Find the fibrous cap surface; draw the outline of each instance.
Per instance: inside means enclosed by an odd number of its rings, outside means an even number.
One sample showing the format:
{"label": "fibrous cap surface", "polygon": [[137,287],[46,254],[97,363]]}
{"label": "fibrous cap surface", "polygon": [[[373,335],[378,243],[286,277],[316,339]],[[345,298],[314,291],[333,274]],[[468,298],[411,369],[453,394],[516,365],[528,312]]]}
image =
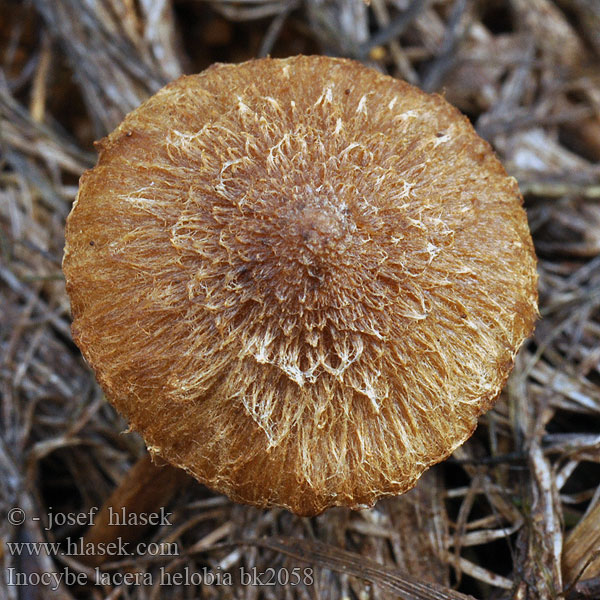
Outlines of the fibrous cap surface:
{"label": "fibrous cap surface", "polygon": [[333,505],[369,506],[380,496],[408,491],[427,467],[445,458],[474,431],[477,417],[492,405],[509,373],[515,353],[532,330],[537,308],[535,258],[518,187],[464,117],[444,100],[348,60],[317,56],[213,66],[201,74],[176,79],[128,116],[100,145],[98,165],[82,177],[78,197],[68,220],[64,268],[72,304],[74,337],[111,401],[143,436],[150,449],[236,500],[261,506],[278,505],[308,516]]}

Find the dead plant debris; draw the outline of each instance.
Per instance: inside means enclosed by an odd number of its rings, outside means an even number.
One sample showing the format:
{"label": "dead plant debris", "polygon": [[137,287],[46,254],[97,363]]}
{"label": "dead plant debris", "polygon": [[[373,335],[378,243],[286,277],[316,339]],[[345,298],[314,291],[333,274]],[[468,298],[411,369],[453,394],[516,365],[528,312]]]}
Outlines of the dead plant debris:
{"label": "dead plant debris", "polygon": [[[310,599],[465,598],[468,594],[480,599],[600,598],[600,39],[600,4],[595,0],[371,0],[154,0],[4,0],[0,5],[0,433],[0,556],[4,575],[0,582],[1,598],[129,598],[289,598]],[[69,307],[61,271],[64,222],[76,193],[78,176],[95,162],[92,142],[110,131],[126,114],[165,83],[184,72],[197,72],[216,61],[238,61],[259,55],[288,56],[300,52],[348,56],[431,91],[439,92],[468,115],[521,185],[539,260],[540,321],[533,338],[522,350],[506,390],[473,437],[446,462],[431,469],[414,490],[361,513],[335,508],[314,519],[299,518],[279,509],[267,511],[236,505],[191,481],[167,503],[168,520],[140,529],[135,538],[147,551],[108,557],[97,570],[67,545],[81,540],[90,520],[62,520],[61,516],[93,514],[145,450],[106,402],[70,337]],[[37,554],[15,547],[15,543],[57,543]],[[19,573],[29,585],[13,585]],[[63,579],[42,578],[52,572]]]}

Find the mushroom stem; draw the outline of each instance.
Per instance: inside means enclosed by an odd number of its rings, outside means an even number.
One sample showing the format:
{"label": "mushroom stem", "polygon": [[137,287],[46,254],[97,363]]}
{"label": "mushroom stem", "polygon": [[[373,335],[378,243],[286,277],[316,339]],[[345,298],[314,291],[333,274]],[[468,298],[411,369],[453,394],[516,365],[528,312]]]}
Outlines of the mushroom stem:
{"label": "mushroom stem", "polygon": [[[148,529],[156,523],[161,512],[177,491],[189,481],[189,476],[182,470],[165,463],[156,464],[147,453],[132,467],[101,507],[91,526],[83,537],[83,546],[87,552],[81,557],[81,561],[93,568],[115,558],[111,555],[98,552],[98,548],[106,548],[106,544],[122,542],[134,542],[140,539]],[[147,518],[151,515],[157,515],[157,518]]]}

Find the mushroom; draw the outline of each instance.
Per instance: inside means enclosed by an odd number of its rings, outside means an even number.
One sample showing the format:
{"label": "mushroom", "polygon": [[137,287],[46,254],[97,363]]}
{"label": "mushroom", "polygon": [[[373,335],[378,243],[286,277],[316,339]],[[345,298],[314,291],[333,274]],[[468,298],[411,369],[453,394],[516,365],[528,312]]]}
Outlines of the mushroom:
{"label": "mushroom", "polygon": [[350,60],[317,56],[253,60],[237,65],[218,64],[197,75],[178,78],[129,114],[116,130],[99,143],[99,163],[81,177],[79,193],[67,222],[64,270],[73,313],[73,336],[110,400],[143,437],[151,454],[157,455],[234,500],[262,507],[282,506],[300,515],[314,515],[331,506],[369,507],[381,496],[400,494],[413,487],[424,470],[447,457],[474,432],[478,417],[492,406],[510,372],[516,352],[532,331],[537,312],[536,261],[518,186],[464,116],[444,100]]}

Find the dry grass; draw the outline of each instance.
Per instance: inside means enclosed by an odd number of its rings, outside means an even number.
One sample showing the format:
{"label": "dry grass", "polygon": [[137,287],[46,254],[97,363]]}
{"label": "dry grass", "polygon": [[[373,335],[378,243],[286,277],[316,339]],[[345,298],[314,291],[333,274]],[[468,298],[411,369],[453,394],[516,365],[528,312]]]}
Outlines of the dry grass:
{"label": "dry grass", "polygon": [[[22,507],[29,517],[21,527],[0,521],[0,559],[6,574],[0,585],[1,598],[319,598],[461,598],[465,592],[480,598],[591,598],[600,596],[600,115],[600,6],[596,0],[373,0],[369,7],[353,0],[136,1],[132,0],[4,0],[0,7],[0,401],[0,511],[3,517],[13,507]],[[110,408],[70,338],[68,301],[61,272],[64,222],[77,189],[77,177],[95,161],[91,142],[109,132],[127,112],[180,72],[197,72],[217,60],[236,61],[266,53],[281,56],[299,53],[332,53],[356,58],[428,90],[439,90],[471,118],[481,135],[490,141],[522,189],[539,259],[541,320],[532,340],[522,350],[512,376],[495,409],[484,418],[474,437],[445,463],[431,469],[412,492],[358,513],[337,508],[310,520],[279,510],[264,511],[237,505],[191,481],[170,503],[171,525],[146,530],[142,542],[177,542],[179,555],[115,557],[101,568],[107,573],[150,573],[153,585],[61,585],[56,592],[42,586],[18,587],[7,585],[9,573],[93,573],[77,556],[16,554],[12,542],[77,540],[86,528],[80,525],[48,527],[48,511],[80,513],[100,504],[144,451],[140,439],[124,434],[125,422]],[[315,568],[312,585],[261,587],[241,585],[239,567],[249,570]],[[233,585],[159,585],[160,570],[183,573],[234,573]]]}

